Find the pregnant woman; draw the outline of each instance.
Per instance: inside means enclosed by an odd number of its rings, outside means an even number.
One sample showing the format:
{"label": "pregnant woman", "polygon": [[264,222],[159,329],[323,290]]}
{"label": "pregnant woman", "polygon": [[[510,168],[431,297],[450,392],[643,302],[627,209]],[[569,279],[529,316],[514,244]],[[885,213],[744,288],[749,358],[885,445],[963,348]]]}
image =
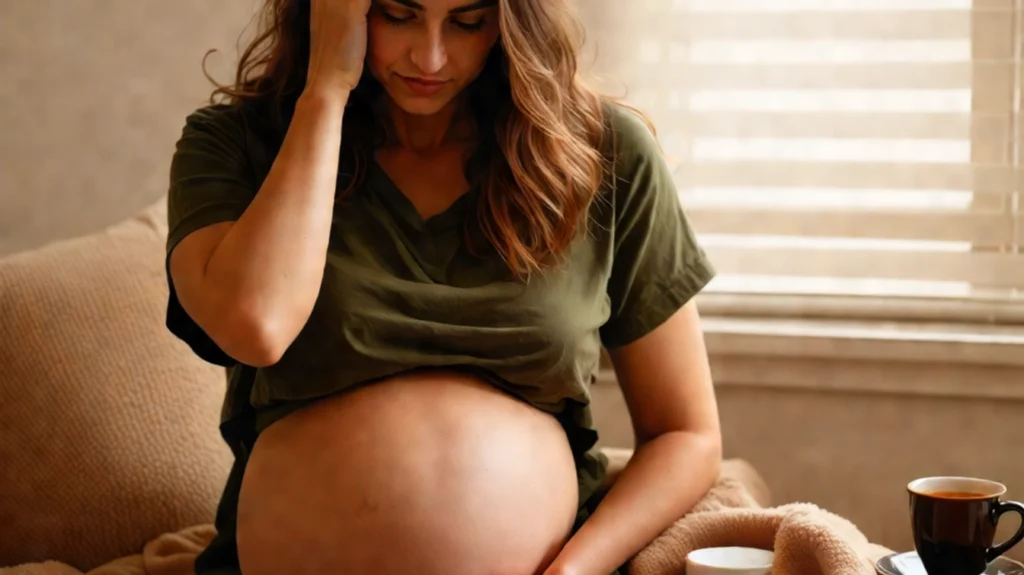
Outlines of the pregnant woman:
{"label": "pregnant woman", "polygon": [[[169,196],[168,327],[202,358],[228,368],[229,383],[221,429],[236,458],[215,519],[219,534],[196,562],[198,574],[295,575],[605,575],[615,571],[703,497],[718,473],[721,455],[718,415],[697,312],[691,300],[714,275],[680,208],[673,180],[643,117],[585,87],[578,77],[579,29],[568,0],[267,0],[262,31],[243,55],[235,82],[214,92],[225,99],[189,115],[173,159]],[[637,451],[609,489],[588,406],[603,347],[607,350],[625,396],[637,438]]]}

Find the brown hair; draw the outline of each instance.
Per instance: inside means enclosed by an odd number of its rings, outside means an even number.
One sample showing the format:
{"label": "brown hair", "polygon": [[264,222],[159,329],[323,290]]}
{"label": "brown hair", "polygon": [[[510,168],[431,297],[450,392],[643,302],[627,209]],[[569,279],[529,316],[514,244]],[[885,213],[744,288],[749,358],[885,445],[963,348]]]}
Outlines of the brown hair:
{"label": "brown hair", "polygon": [[[470,100],[480,126],[494,126],[482,133],[481,146],[465,168],[468,181],[481,189],[476,228],[518,277],[541,269],[566,250],[587,220],[587,212],[609,170],[601,150],[606,131],[604,99],[580,80],[577,67],[584,34],[567,0],[499,0],[501,37],[478,80],[470,88]],[[309,55],[310,2],[306,0],[265,0],[260,31],[242,54],[233,84],[216,88],[212,98],[226,97],[232,105],[260,102],[283,124],[304,87]],[[366,71],[350,100],[343,131],[342,176],[347,179],[340,197],[348,195],[361,181],[375,148],[382,143],[383,128],[375,105],[382,89]]]}

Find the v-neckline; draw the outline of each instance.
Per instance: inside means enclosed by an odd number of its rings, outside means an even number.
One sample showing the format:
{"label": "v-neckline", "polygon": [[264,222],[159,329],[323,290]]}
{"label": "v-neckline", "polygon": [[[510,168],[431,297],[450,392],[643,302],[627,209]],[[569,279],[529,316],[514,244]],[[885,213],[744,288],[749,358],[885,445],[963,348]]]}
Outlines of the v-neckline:
{"label": "v-neckline", "polygon": [[469,211],[477,192],[477,187],[472,186],[443,211],[428,218],[424,218],[417,208],[379,163],[375,158],[371,158],[370,165],[373,186],[400,215],[406,222],[417,230],[438,233],[448,231],[463,224],[465,218]]}

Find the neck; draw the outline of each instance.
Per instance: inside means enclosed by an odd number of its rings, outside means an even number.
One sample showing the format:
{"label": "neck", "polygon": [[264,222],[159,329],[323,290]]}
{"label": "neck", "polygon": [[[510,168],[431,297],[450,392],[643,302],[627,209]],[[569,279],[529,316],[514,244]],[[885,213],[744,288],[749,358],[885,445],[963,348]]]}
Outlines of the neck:
{"label": "neck", "polygon": [[410,114],[404,111],[388,98],[387,111],[391,127],[391,138],[394,144],[415,152],[429,153],[453,142],[461,142],[471,137],[472,123],[465,112],[465,108],[460,101],[455,100],[435,114],[428,116]]}

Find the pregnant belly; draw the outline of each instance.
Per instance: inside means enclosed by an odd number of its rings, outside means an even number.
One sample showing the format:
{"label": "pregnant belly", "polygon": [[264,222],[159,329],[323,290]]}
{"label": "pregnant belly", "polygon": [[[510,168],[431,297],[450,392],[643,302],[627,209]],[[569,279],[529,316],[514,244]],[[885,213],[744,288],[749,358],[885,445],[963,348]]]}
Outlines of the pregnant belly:
{"label": "pregnant belly", "polygon": [[244,575],[326,573],[365,574],[534,575],[553,559],[569,535],[575,517],[578,498],[575,467],[565,434],[554,418],[465,374],[434,373],[399,376],[322,402],[280,420],[262,433],[248,462],[239,500],[237,543]]}

